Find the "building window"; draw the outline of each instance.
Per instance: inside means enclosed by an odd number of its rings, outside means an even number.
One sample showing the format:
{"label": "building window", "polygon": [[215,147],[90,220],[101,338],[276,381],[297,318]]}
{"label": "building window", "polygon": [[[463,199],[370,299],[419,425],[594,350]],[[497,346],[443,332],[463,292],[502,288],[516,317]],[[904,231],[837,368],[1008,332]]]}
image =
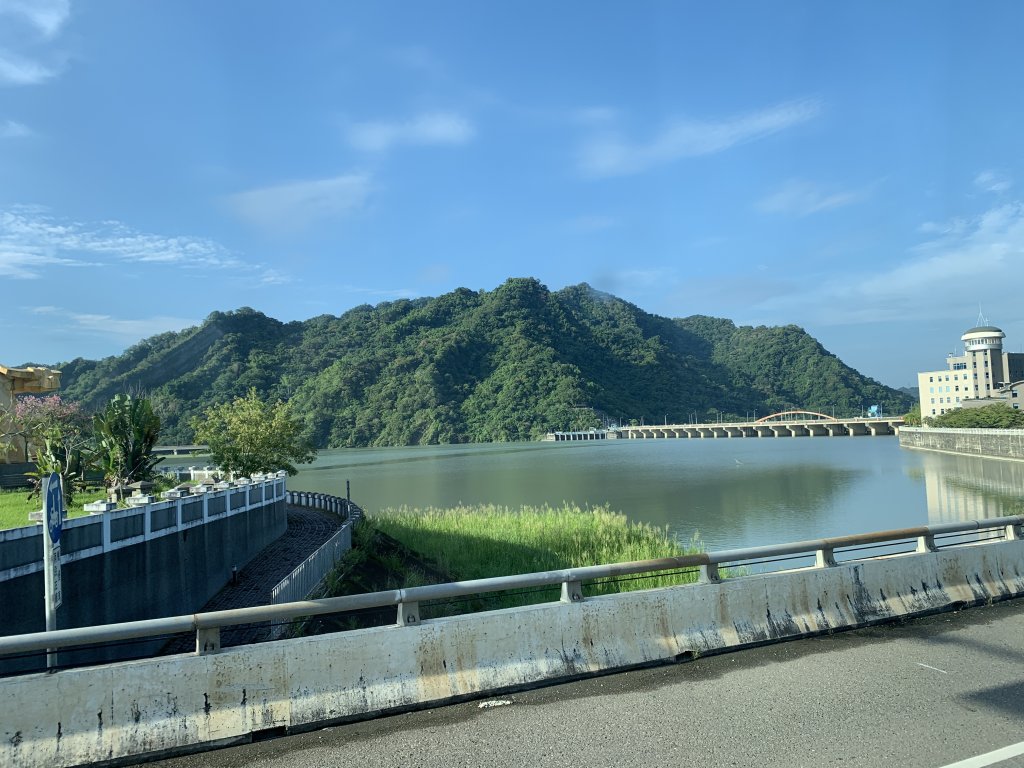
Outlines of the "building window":
{"label": "building window", "polygon": [[930,387],[929,390],[929,391],[932,395],[934,392],[934,387]]}
{"label": "building window", "polygon": [[933,376],[929,376],[929,382],[934,382],[934,378]]}

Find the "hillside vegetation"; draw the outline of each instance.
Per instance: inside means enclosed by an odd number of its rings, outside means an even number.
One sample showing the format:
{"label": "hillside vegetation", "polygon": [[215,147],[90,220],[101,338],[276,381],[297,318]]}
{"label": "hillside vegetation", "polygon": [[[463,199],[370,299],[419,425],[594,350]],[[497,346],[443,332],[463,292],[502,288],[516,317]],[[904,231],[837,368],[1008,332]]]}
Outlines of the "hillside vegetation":
{"label": "hillside vegetation", "polygon": [[521,440],[535,438],[550,430],[595,426],[602,420],[686,421],[692,412],[701,420],[797,407],[857,415],[865,404],[878,404],[891,414],[907,411],[912,399],[850,369],[799,327],[738,327],[728,320],[699,316],[670,319],[648,314],[634,305],[583,284],[552,292],[535,279],[515,278],[491,291],[457,290],[438,297],[359,306],[339,316],[324,315],[301,322],[282,323],[249,308],[211,314],[201,326],[146,339],[119,356],[96,361],[77,359],[62,365],[64,395],[96,408],[118,392],[139,388],[148,393],[164,424],[161,443],[192,442],[188,420],[208,407],[244,395],[251,387],[264,397],[285,399],[295,406],[314,445],[324,447]]}

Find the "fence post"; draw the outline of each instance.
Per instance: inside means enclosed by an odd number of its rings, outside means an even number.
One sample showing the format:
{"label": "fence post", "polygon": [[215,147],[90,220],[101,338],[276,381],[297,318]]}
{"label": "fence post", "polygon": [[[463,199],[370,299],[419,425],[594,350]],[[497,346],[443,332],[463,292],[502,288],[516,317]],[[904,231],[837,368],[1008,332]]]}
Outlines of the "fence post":
{"label": "fence post", "polygon": [[397,619],[398,626],[414,626],[420,624],[420,619],[418,602],[402,602],[398,604]]}
{"label": "fence post", "polygon": [[582,602],[584,599],[583,595],[582,582],[578,581],[570,581],[561,583],[561,594],[560,601],[564,603],[577,602]]}
{"label": "fence post", "polygon": [[834,551],[832,547],[824,547],[816,551],[816,561],[815,566],[818,568],[824,568],[837,566],[837,564],[834,558]]}

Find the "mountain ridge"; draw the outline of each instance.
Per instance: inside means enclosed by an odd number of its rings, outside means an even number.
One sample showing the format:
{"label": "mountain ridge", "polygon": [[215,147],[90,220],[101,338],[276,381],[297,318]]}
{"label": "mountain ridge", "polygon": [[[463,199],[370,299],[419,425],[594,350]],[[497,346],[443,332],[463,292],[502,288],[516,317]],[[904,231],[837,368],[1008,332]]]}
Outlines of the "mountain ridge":
{"label": "mountain ridge", "polygon": [[64,395],[94,409],[121,390],[146,391],[164,421],[163,442],[191,442],[188,420],[209,406],[243,394],[252,386],[263,396],[292,401],[314,445],[327,447],[533,439],[550,430],[590,426],[607,420],[688,421],[691,413],[706,418],[798,408],[853,413],[866,404],[880,404],[888,413],[908,410],[910,397],[854,371],[798,326],[738,326],[730,320],[699,315],[682,318],[661,317],[583,283],[553,292],[534,278],[512,278],[491,291],[460,288],[439,296],[360,305],[343,313],[284,323],[247,307],[211,314],[201,325],[144,339],[119,355],[96,360],[78,358],[62,365]]}

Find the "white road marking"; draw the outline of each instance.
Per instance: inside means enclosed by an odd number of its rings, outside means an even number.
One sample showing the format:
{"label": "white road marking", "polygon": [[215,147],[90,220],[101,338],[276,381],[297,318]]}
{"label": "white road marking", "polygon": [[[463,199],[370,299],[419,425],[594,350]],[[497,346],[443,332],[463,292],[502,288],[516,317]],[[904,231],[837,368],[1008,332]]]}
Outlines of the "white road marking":
{"label": "white road marking", "polygon": [[943,767],[944,768],[981,768],[992,765],[1017,756],[1024,754],[1024,742],[1020,742],[994,751],[966,759]]}
{"label": "white road marking", "polygon": [[927,669],[937,671],[943,674],[948,674],[948,672],[932,666],[918,662],[917,665]]}

